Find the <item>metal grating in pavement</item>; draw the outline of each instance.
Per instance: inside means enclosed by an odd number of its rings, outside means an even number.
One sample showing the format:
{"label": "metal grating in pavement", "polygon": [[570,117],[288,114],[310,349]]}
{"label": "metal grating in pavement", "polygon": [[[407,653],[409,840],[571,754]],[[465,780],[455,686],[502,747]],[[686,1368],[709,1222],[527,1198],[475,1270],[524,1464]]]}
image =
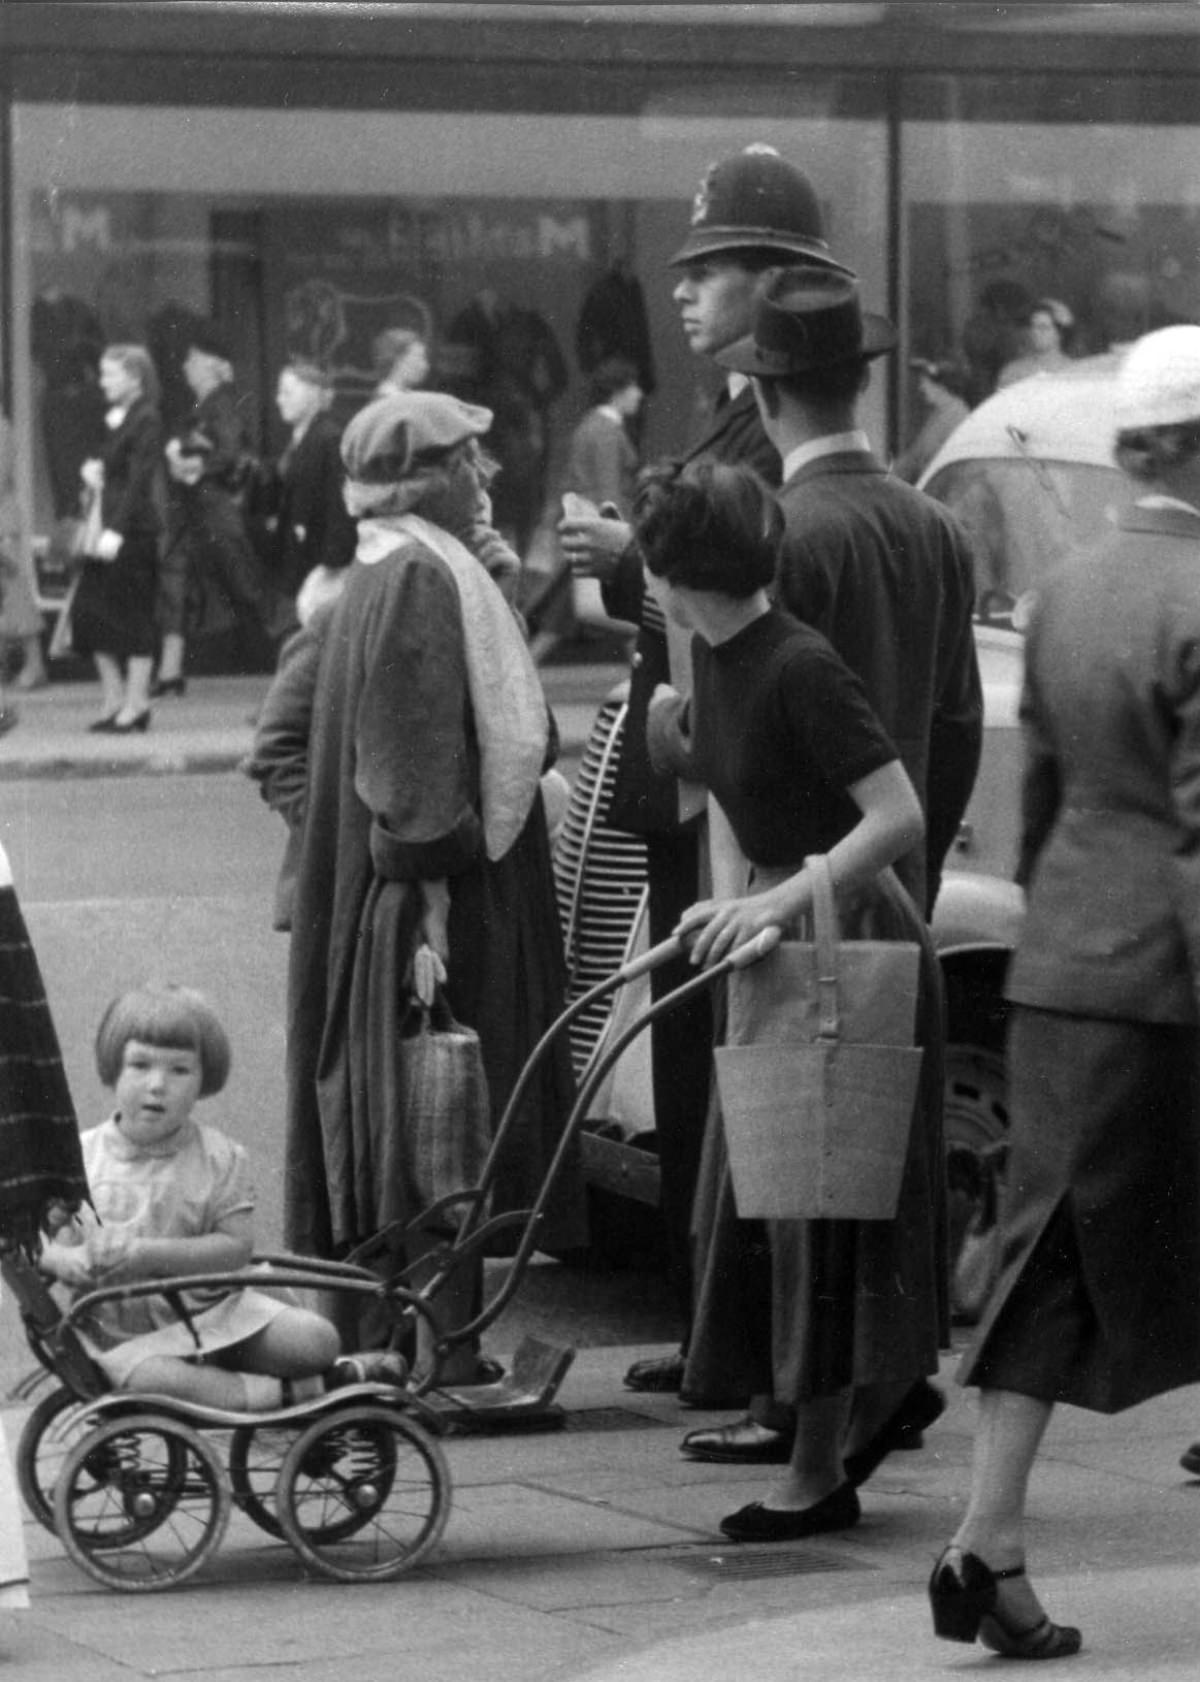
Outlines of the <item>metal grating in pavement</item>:
{"label": "metal grating in pavement", "polygon": [[564,1428],[570,1432],[598,1432],[661,1428],[662,1421],[629,1409],[616,1407],[568,1410]]}
{"label": "metal grating in pavement", "polygon": [[789,1547],[775,1543],[759,1546],[738,1544],[727,1550],[716,1551],[709,1547],[680,1553],[669,1559],[670,1564],[693,1575],[728,1580],[806,1575],[819,1573],[876,1570],[875,1566],[867,1562],[807,1547]]}

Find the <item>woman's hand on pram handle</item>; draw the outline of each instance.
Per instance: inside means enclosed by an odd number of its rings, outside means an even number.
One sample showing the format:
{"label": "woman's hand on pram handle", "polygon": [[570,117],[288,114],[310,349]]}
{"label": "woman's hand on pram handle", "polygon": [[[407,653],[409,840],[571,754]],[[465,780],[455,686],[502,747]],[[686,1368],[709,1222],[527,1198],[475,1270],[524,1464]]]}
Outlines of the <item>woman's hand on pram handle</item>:
{"label": "woman's hand on pram handle", "polygon": [[[764,893],[735,899],[702,901],[691,907],[680,920],[674,933],[688,949],[691,963],[698,967],[710,968],[737,954],[739,961],[731,966],[741,969],[778,944],[787,909],[778,902],[776,889]],[[769,936],[769,943],[758,949],[757,942]]]}
{"label": "woman's hand on pram handle", "polygon": [[[684,954],[688,949],[688,941],[684,936],[677,933],[623,965],[619,974],[621,982],[625,984],[671,960]],[[733,969],[744,968],[764,957],[778,945],[782,937],[782,928],[777,924],[770,924],[728,953],[724,961]]]}

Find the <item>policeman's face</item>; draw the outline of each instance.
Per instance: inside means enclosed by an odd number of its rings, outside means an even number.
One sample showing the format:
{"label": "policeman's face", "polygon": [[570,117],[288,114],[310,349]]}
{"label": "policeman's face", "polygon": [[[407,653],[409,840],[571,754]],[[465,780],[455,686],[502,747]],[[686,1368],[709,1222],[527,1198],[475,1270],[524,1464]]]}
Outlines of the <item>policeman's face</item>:
{"label": "policeman's face", "polygon": [[750,332],[752,304],[758,275],[747,270],[735,259],[716,255],[685,265],[672,295],[679,307],[682,327],[691,349],[697,354],[712,355]]}

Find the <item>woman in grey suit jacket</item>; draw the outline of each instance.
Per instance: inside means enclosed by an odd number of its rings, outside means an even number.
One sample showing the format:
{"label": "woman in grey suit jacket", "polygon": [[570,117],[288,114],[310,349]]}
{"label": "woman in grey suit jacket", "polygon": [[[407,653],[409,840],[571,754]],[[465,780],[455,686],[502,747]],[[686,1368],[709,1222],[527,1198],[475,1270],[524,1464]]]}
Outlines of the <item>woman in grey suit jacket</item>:
{"label": "woman in grey suit jacket", "polygon": [[1079,1631],[1050,1623],[1023,1573],[1026,1483],[1055,1402],[1110,1413],[1200,1379],[1200,1093],[1196,996],[1200,969],[1200,326],[1177,326],[1149,335],[1133,346],[1118,376],[1116,460],[1138,485],[1139,499],[1098,553],[1070,561],[1045,581],[1029,631],[1022,715],[1026,739],[1022,876],[1029,893],[1027,920],[1009,980],[1011,1141],[999,1282],[959,1377],[981,1389],[972,1491],[966,1515],[929,1583],[936,1633],[1031,1660],[1067,1656],[1080,1647]]}

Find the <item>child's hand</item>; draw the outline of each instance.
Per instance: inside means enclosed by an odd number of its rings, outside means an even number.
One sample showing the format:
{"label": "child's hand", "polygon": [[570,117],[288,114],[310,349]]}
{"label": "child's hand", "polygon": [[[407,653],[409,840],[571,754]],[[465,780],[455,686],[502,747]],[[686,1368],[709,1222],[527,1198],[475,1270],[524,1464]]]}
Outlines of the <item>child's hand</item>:
{"label": "child's hand", "polygon": [[90,1234],[86,1244],[86,1252],[92,1276],[98,1279],[112,1278],[128,1264],[137,1240],[127,1232],[119,1228],[102,1227]]}
{"label": "child's hand", "polygon": [[45,1246],[39,1260],[39,1268],[54,1279],[74,1289],[85,1289],[93,1285],[93,1273],[87,1250],[84,1246]]}

